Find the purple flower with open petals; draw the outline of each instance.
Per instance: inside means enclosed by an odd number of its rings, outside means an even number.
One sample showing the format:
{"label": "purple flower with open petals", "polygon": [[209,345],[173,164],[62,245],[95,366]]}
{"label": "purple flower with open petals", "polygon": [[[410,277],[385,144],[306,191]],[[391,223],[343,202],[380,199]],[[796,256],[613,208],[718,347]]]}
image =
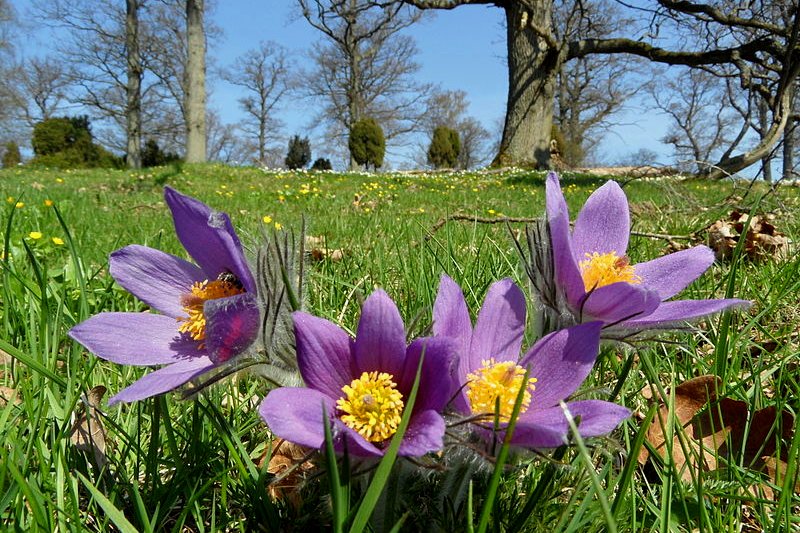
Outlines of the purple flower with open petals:
{"label": "purple flower with open petals", "polygon": [[139,366],[168,365],[145,376],[110,399],[109,404],[139,400],[172,390],[224,363],[247,348],[256,338],[260,321],[256,298],[256,285],[243,253],[241,244],[227,214],[215,211],[201,202],[165,186],[164,197],[172,213],[177,236],[197,265],[175,256],[145,246],[131,245],[111,253],[110,273],[119,284],[161,314],[145,313],[103,312],[71,328],[69,335],[101,358],[121,364]]}
{"label": "purple flower with open petals", "polygon": [[293,313],[299,371],[307,387],[297,388],[278,388],[269,393],[259,408],[260,414],[276,436],[313,449],[324,446],[324,423],[332,424],[335,448],[340,453],[346,446],[349,454],[362,457],[381,456],[395,433],[414,382],[420,358],[424,354],[418,391],[409,423],[399,450],[401,456],[419,456],[442,448],[445,425],[441,413],[449,398],[449,389],[445,385],[454,351],[454,343],[449,339],[431,337],[418,339],[406,346],[403,322],[395,305],[384,291],[378,290],[369,296],[364,303],[355,339],[351,339],[345,331],[329,321],[301,312]]}
{"label": "purple flower with open petals", "polygon": [[[587,377],[598,354],[602,322],[592,322],[557,331],[542,338],[523,356],[519,357],[525,327],[526,309],[524,296],[518,286],[509,279],[498,281],[490,287],[473,329],[461,288],[450,278],[443,275],[434,307],[434,335],[456,339],[459,349],[459,360],[453,375],[455,410],[465,416],[474,417],[484,429],[478,433],[487,436],[497,413],[502,427],[508,422],[520,389],[525,385],[522,407],[511,442],[515,445],[535,449],[558,447],[566,442],[570,427],[559,403],[574,393]],[[631,414],[627,408],[602,400],[567,401],[567,406],[573,417],[580,417],[579,432],[584,438],[607,434]],[[525,369],[529,369],[528,384],[523,383]]]}
{"label": "purple flower with open petals", "polygon": [[714,260],[714,253],[707,246],[698,246],[634,265],[629,264],[626,254],[630,232],[630,215],[626,196],[617,183],[609,181],[590,195],[575,221],[574,230],[570,231],[568,208],[556,173],[549,173],[546,183],[546,204],[556,282],[562,293],[569,310],[578,322],[602,321],[605,327],[632,333],[646,329],[665,328],[750,302],[737,299],[715,299],[666,301],[675,296],[710,267]]}

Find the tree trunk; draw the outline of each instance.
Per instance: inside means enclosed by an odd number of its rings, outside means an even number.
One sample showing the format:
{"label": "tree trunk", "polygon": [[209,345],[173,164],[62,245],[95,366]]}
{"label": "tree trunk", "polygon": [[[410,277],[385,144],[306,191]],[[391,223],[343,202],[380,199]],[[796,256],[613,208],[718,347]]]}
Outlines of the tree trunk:
{"label": "tree trunk", "polygon": [[509,83],[507,106],[503,135],[498,153],[493,161],[492,166],[534,166],[538,168],[548,168],[553,109],[555,80],[558,72],[558,51],[547,45],[529,25],[549,31],[552,26],[552,0],[530,0],[525,7],[519,0],[510,0],[504,7],[506,15]]}
{"label": "tree trunk", "polygon": [[[759,128],[763,136],[768,131],[769,125],[768,106],[766,101],[762,98],[760,98],[758,108]],[[771,159],[772,161],[772,152],[767,152],[765,156],[761,159],[762,175],[765,182],[770,183],[773,181]]]}
{"label": "tree trunk", "polygon": [[[794,167],[795,131],[797,124],[792,118],[790,123],[788,123],[784,131],[783,144],[783,149],[782,180],[789,180],[793,179]],[[793,82],[788,90],[792,95],[792,109],[794,109],[794,103],[797,99],[795,92],[797,85]]]}
{"label": "tree trunk", "polygon": [[204,7],[204,0],[186,0],[187,44],[188,54],[186,72],[185,116],[186,128],[186,161],[190,163],[206,162],[206,101],[205,78],[206,73],[205,60]]}
{"label": "tree trunk", "polygon": [[138,0],[126,0],[126,25],[125,29],[127,70],[127,80],[126,95],[127,99],[126,114],[126,134],[127,138],[126,155],[126,162],[128,167],[134,169],[141,169],[141,86],[143,72],[139,44]]}

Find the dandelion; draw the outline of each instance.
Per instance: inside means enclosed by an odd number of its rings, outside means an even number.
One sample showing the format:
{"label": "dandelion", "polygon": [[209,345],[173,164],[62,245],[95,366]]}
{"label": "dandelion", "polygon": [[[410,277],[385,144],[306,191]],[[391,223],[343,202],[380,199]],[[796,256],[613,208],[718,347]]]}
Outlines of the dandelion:
{"label": "dandelion", "polygon": [[10,204],[14,204],[16,201],[16,200],[13,196],[9,196],[6,198],[6,202]]}
{"label": "dandelion", "polygon": [[57,178],[56,177],[55,182],[61,184],[59,183],[64,183],[64,180],[61,178]]}
{"label": "dandelion", "polygon": [[272,217],[268,215],[266,215],[262,217],[262,221],[264,224],[268,224],[272,223]]}
{"label": "dandelion", "polygon": [[58,237],[52,237],[51,240],[54,245],[59,246],[64,245],[64,240]]}
{"label": "dandelion", "polygon": [[44,201],[44,205],[47,207],[51,207],[55,204],[54,203],[53,201],[49,199],[45,199]]}
{"label": "dandelion", "polygon": [[601,321],[609,328],[631,332],[654,328],[667,328],[679,323],[749,303],[738,299],[717,299],[665,301],[675,296],[710,267],[714,260],[714,253],[706,246],[698,246],[635,265],[631,265],[626,254],[630,232],[630,219],[628,203],[624,193],[617,183],[610,181],[595,191],[587,200],[577,218],[571,233],[567,207],[556,173],[549,173],[546,184],[546,202],[556,284],[564,297],[568,310],[578,322]]}
{"label": "dandelion", "polygon": [[441,412],[449,398],[449,389],[441,386],[441,377],[447,375],[454,352],[454,341],[442,338],[420,338],[406,346],[404,326],[396,306],[384,291],[378,290],[369,296],[364,303],[355,339],[351,339],[345,331],[329,321],[301,312],[293,313],[299,369],[307,388],[279,388],[269,393],[259,408],[260,414],[275,435],[297,444],[311,448],[321,448],[324,443],[324,425],[332,423],[335,449],[341,453],[346,444],[349,454],[359,456],[382,456],[396,431],[415,379],[419,362],[424,353],[418,391],[408,427],[399,450],[401,456],[419,456],[442,448],[445,425]]}
{"label": "dandelion", "polygon": [[43,233],[38,231],[31,231],[28,236],[33,240],[38,240],[42,238],[43,237]]}
{"label": "dandelion", "polygon": [[261,317],[255,299],[255,281],[245,260],[241,245],[227,214],[215,211],[199,201],[166,187],[164,195],[172,214],[177,237],[198,265],[158,250],[138,245],[131,245],[111,253],[109,271],[119,284],[161,314],[106,312],[92,317],[71,329],[69,335],[101,358],[121,364],[140,366],[168,365],[145,376],[113,397],[108,404],[135,401],[170,391],[219,366],[245,350],[255,339]]}
{"label": "dandelion", "polygon": [[[490,287],[473,329],[467,306],[460,287],[449,277],[442,276],[434,308],[434,335],[453,339],[457,344],[458,359],[453,372],[450,391],[454,396],[454,409],[462,415],[476,418],[480,424],[479,434],[490,438],[494,419],[497,413],[502,428],[509,421],[518,393],[524,388],[522,404],[511,444],[534,449],[557,447],[566,443],[569,427],[560,403],[573,394],[588,376],[598,354],[602,322],[593,322],[558,331],[541,338],[523,357],[519,357],[525,328],[526,306],[522,291],[509,279],[500,280]],[[631,414],[629,410],[614,403],[598,400],[582,400],[565,403],[573,417],[580,417],[579,432],[584,438],[607,434]],[[528,381],[524,382],[526,368],[529,372]]]}
{"label": "dandelion", "polygon": [[20,209],[24,207],[26,203],[19,201],[15,203],[15,208]]}

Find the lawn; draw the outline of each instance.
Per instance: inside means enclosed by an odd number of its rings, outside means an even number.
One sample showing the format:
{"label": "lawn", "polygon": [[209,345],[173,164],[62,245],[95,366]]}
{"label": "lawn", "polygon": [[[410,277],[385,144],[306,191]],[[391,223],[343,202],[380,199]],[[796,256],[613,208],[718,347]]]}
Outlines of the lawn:
{"label": "lawn", "polygon": [[[0,523],[10,530],[105,530],[178,531],[313,530],[331,525],[331,502],[324,455],[296,458],[291,487],[277,486],[267,466],[273,441],[256,408],[270,387],[255,374],[241,373],[185,401],[177,392],[128,405],[95,408],[88,392],[101,384],[113,395],[147,371],[103,362],[66,336],[72,326],[101,311],[138,311],[147,307],[116,285],[108,273],[108,253],[133,242],[184,256],[162,196],[164,183],[229,213],[247,251],[253,255],[266,235],[305,228],[308,238],[303,309],[354,332],[363,298],[383,287],[397,303],[411,336],[428,331],[440,275],[445,272],[461,285],[473,316],[492,282],[509,276],[528,292],[528,282],[511,236],[521,234],[526,220],[544,215],[544,174],[519,170],[499,172],[350,174],[270,171],[206,165],[131,171],[2,169],[2,288],[0,292],[0,439]],[[540,453],[512,451],[493,507],[491,529],[498,531],[695,531],[787,531],[800,529],[797,469],[800,435],[793,433],[793,414],[800,410],[800,305],[800,260],[794,243],[784,256],[753,261],[740,254],[717,263],[681,294],[681,298],[741,298],[753,301],[751,308],[704,319],[695,330],[653,335],[635,345],[606,344],[580,394],[614,400],[635,413],[610,436]],[[774,214],[773,225],[796,243],[800,229],[800,188],[670,179],[622,180],[632,211],[631,264],[666,254],[670,244],[701,244],[707,237],[705,228],[734,211]],[[483,510],[494,464],[455,447],[423,461],[398,460],[372,518],[373,531],[388,531],[401,518],[403,530],[467,531]],[[717,467],[703,472],[678,449],[640,465],[637,458],[652,443],[659,394],[667,400],[668,419],[673,422],[684,404],[667,392],[686,380],[707,374],[720,377],[719,396],[737,406],[744,442],[709,451]],[[566,174],[561,182],[573,216],[589,195],[606,179]],[[97,468],[94,448],[75,432],[87,416],[103,425],[104,468]],[[376,473],[364,464],[347,480],[353,509]],[[524,347],[537,339],[529,327]],[[681,432],[671,421],[663,432]],[[748,435],[765,436],[757,446]]]}

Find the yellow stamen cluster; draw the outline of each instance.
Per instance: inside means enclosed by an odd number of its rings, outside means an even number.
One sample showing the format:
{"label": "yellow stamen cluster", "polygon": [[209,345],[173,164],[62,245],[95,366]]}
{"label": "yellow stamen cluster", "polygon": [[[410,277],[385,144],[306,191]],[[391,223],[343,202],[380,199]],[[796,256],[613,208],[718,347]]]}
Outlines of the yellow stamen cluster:
{"label": "yellow stamen cluster", "polygon": [[204,303],[207,301],[241,294],[245,291],[233,283],[223,280],[207,280],[200,282],[195,282],[191,288],[191,293],[185,295],[182,299],[183,309],[189,316],[178,318],[180,324],[178,331],[182,333],[188,333],[192,339],[200,341],[205,339],[206,318],[204,314]]}
{"label": "yellow stamen cluster", "polygon": [[586,253],[586,259],[580,262],[579,266],[584,283],[585,290],[588,291],[618,282],[625,282],[633,284],[638,284],[642,282],[641,278],[635,273],[634,267],[630,265],[627,256],[619,257],[614,251],[603,254],[594,251],[592,254]]}
{"label": "yellow stamen cluster", "polygon": [[[520,366],[510,361],[496,363],[492,357],[491,359],[482,361],[482,367],[467,376],[468,382],[466,392],[472,412],[476,414],[495,414],[499,399],[499,409],[498,413],[501,420],[508,421],[512,413],[517,396],[523,385],[525,370]],[[535,388],[536,378],[529,378],[523,397],[520,413],[524,413],[529,407],[531,400],[531,393]]]}
{"label": "yellow stamen cluster", "polygon": [[397,385],[392,380],[392,375],[387,373],[369,372],[363,372],[361,376],[342,388],[346,396],[337,400],[337,408],[347,414],[341,415],[341,420],[349,427],[353,429],[370,442],[382,442],[392,437],[396,432],[400,422],[404,405],[402,393],[396,389]]}

